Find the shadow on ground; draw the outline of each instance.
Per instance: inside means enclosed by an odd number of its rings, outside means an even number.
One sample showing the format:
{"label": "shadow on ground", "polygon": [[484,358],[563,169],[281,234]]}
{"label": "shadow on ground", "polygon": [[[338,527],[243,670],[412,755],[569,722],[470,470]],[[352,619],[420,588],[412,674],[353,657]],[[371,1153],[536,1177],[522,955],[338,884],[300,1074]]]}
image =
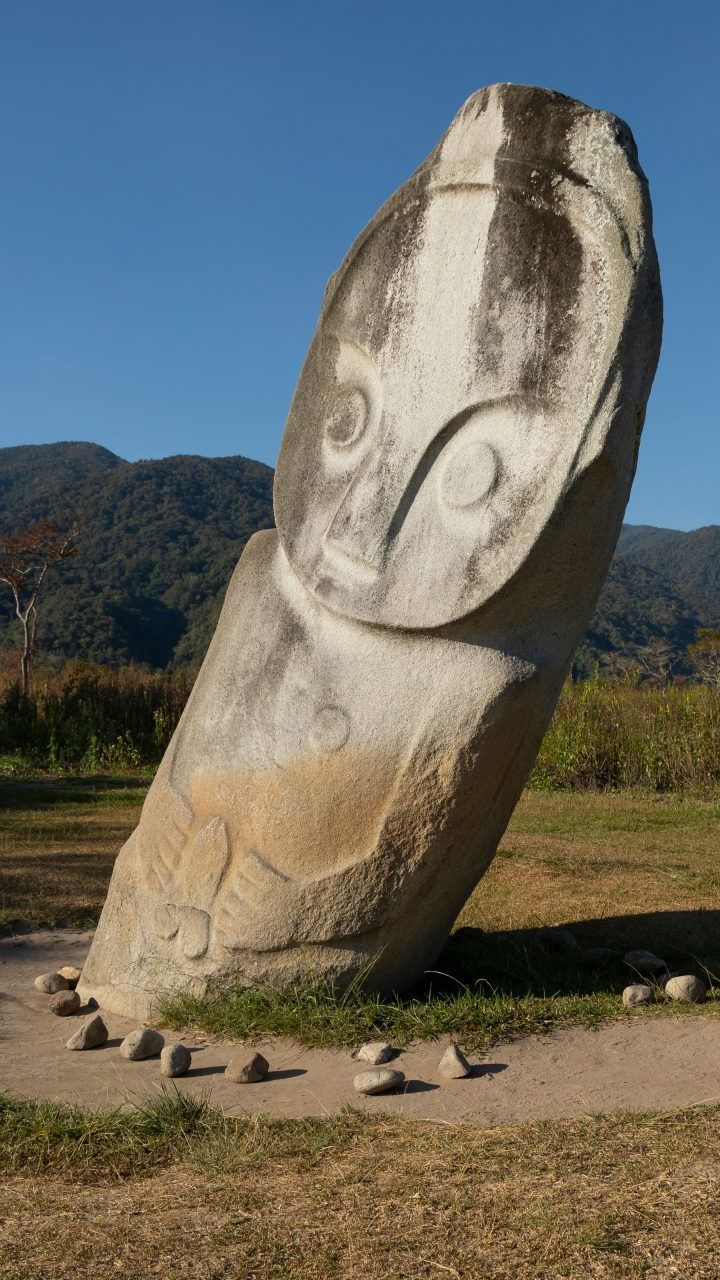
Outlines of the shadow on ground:
{"label": "shadow on ground", "polygon": [[110,792],[130,792],[148,788],[151,780],[150,776],[110,776],[102,775],[61,778],[52,775],[47,778],[10,779],[0,778],[0,809],[13,808],[20,806],[63,806],[80,803],[97,803],[99,794]]}
{"label": "shadow on ground", "polygon": [[[474,927],[462,927],[452,935],[436,965],[421,989],[422,993],[457,990],[458,984],[500,995],[586,995],[616,987],[619,979],[633,980],[622,958],[629,950],[650,949],[665,961],[670,971],[702,973],[716,985],[720,985],[720,910],[680,910],[567,922],[562,928],[568,929],[578,943],[575,950],[553,952],[539,942],[536,928],[487,933]],[[612,954],[600,959],[586,954],[596,948],[608,948]]]}

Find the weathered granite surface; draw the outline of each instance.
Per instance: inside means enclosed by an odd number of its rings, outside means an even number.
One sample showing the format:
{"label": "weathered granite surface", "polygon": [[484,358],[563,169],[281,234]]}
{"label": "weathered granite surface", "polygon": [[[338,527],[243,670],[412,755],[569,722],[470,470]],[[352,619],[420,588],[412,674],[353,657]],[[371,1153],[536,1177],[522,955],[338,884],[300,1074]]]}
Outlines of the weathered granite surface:
{"label": "weathered granite surface", "polygon": [[647,186],[629,129],[617,118],[546,90],[505,84],[472,95],[428,159],[362,232],[326,289],[320,318],[292,403],[275,478],[276,530],[253,536],[236,568],[208,656],[146,801],[139,826],[119,855],[105,908],[78,990],[117,1012],[148,1019],[163,994],[182,991],[202,994],[211,978],[283,985],[313,972],[345,982],[370,965],[368,981],[383,989],[408,987],[435,960],[460,909],[491,860],[528,774],[603,579],[620,529],[660,342],[661,300]]}

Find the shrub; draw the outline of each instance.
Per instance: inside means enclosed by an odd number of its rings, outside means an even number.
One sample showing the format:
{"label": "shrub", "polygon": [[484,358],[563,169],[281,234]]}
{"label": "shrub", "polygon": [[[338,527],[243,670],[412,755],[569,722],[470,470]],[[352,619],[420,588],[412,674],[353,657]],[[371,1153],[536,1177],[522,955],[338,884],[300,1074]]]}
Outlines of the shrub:
{"label": "shrub", "polygon": [[676,684],[660,688],[634,687],[625,682],[594,679],[565,688],[541,748],[530,784],[539,787],[576,788],[611,788],[634,787],[656,790],[716,788],[720,780],[720,689],[708,685]]}
{"label": "shrub", "polygon": [[160,762],[192,687],[192,677],[185,674],[152,674],[137,668],[112,669],[71,666],[61,676],[25,696],[17,684],[8,684],[0,694],[0,756],[23,757],[31,764],[54,769],[77,765],[88,771],[108,769],[123,770]]}

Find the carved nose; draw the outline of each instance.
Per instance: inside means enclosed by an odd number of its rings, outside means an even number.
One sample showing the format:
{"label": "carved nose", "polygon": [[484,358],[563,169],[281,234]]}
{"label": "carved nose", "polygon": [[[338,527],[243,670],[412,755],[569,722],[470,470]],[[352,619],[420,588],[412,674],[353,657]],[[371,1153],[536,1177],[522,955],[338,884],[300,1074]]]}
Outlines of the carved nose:
{"label": "carved nose", "polygon": [[326,549],[331,556],[342,557],[345,562],[350,561],[357,572],[366,576],[375,576],[383,570],[390,547],[390,532],[392,520],[399,500],[397,472],[393,467],[394,476],[388,473],[387,456],[384,452],[371,457],[352,479],[324,535]]}

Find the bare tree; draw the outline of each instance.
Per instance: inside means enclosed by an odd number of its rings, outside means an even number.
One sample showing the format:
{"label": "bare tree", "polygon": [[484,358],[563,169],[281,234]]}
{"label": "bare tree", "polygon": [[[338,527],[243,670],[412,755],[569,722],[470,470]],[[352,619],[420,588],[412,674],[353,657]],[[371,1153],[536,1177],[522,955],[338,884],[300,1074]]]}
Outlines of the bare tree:
{"label": "bare tree", "polygon": [[632,687],[637,687],[641,680],[643,672],[641,665],[631,656],[614,651],[607,656],[604,672],[618,680],[622,681]]}
{"label": "bare tree", "polygon": [[666,685],[670,676],[678,664],[679,660],[679,655],[670,642],[660,637],[655,637],[645,646],[637,651],[637,660],[643,671],[662,685]]}
{"label": "bare tree", "polygon": [[23,629],[23,643],[20,661],[21,683],[24,694],[29,690],[31,662],[35,650],[37,629],[37,602],[51,567],[76,556],[79,552],[78,541],[82,531],[81,520],[73,520],[64,528],[50,518],[44,518],[35,524],[27,526],[8,536],[0,536],[0,581],[6,584],[13,595],[15,611]]}
{"label": "bare tree", "polygon": [[689,645],[687,651],[693,667],[700,679],[706,682],[720,687],[720,631],[710,628],[701,628],[697,631],[695,643]]}

